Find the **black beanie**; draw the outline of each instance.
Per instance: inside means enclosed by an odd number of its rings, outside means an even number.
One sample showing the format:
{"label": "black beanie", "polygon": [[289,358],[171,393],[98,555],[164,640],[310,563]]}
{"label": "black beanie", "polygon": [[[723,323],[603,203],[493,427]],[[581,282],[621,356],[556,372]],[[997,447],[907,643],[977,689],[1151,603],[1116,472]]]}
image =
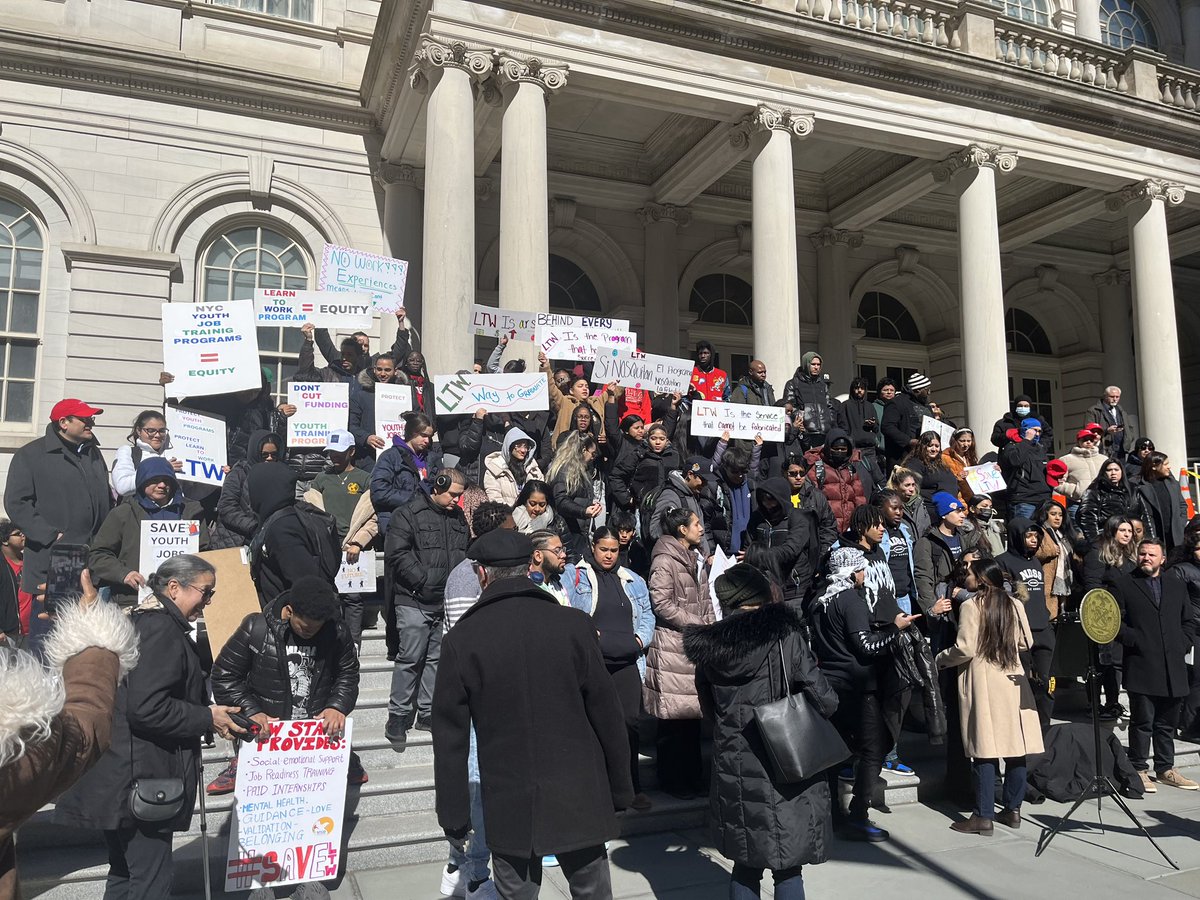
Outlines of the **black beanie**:
{"label": "black beanie", "polygon": [[723,610],[733,610],[748,604],[761,604],[771,602],[773,596],[770,582],[757,568],[745,563],[741,563],[733,566],[716,579],[715,590],[718,601]]}

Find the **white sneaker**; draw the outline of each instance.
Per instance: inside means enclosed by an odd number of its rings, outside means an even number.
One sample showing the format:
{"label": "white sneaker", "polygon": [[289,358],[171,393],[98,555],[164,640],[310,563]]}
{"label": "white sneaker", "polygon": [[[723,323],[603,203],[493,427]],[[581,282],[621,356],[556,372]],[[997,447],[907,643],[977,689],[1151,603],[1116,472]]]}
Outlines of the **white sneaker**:
{"label": "white sneaker", "polygon": [[466,895],[466,900],[501,900],[493,881],[489,879],[480,884],[476,889],[472,890],[468,889]]}
{"label": "white sneaker", "polygon": [[440,887],[440,896],[461,898],[466,896],[467,881],[461,868],[450,873],[448,863],[443,869]]}

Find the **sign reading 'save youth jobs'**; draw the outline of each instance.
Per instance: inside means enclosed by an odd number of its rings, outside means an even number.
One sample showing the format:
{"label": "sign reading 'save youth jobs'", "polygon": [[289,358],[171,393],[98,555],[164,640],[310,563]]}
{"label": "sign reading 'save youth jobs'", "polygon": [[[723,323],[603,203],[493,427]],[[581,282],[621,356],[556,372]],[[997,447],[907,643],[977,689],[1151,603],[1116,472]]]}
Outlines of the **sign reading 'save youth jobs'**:
{"label": "sign reading 'save youth jobs'", "polygon": [[408,265],[405,261],[325,243],[320,272],[318,288],[322,291],[340,293],[357,293],[366,292],[372,296],[375,309],[385,312],[395,312],[403,308]]}
{"label": "sign reading 'save youth jobs'", "polygon": [[173,457],[183,462],[183,469],[178,474],[179,479],[220,486],[223,482],[227,460],[226,424],[224,419],[184,408],[167,406],[165,412],[166,424],[170,435],[171,447],[165,454],[169,460]]}
{"label": "sign reading 'save youth jobs'", "polygon": [[787,422],[786,411],[781,408],[703,401],[693,401],[692,408],[691,433],[695,436],[720,436],[727,430],[733,439],[751,439],[760,434],[768,442],[784,442]]}
{"label": "sign reading 'save youth jobs'", "polygon": [[306,324],[327,328],[370,328],[373,323],[374,307],[371,294],[363,292],[338,293],[326,291],[305,291],[268,288],[255,290],[255,303],[257,322],[261,326],[300,327]]}
{"label": "sign reading 'save youth jobs'", "polygon": [[261,387],[262,375],[259,359],[253,303],[250,299],[220,303],[163,303],[162,310],[163,350],[164,369],[174,375],[174,381],[166,386],[166,396],[172,398],[229,393]]}
{"label": "sign reading 'save youth jobs'", "polygon": [[199,552],[199,522],[195,520],[148,520],[141,521],[139,555],[139,572],[147,578],[169,559],[182,554],[195,554]]}

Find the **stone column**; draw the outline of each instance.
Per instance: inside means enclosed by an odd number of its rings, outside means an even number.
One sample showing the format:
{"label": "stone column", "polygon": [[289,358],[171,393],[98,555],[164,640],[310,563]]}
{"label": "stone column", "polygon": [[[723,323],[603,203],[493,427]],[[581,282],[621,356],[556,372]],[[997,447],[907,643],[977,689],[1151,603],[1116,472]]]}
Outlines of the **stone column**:
{"label": "stone column", "polygon": [[1075,24],[1075,32],[1077,36],[1098,42],[1103,40],[1100,24],[1100,0],[1075,0],[1076,15]]}
{"label": "stone column", "polygon": [[[387,255],[407,261],[409,266],[405,289],[406,319],[422,336],[422,249],[423,218],[421,189],[423,170],[414,166],[383,161],[374,172],[375,180],[382,186],[384,193],[383,232]],[[396,319],[390,314],[382,314],[380,321],[380,350],[387,350],[393,345],[397,328]]]}
{"label": "stone column", "polygon": [[424,278],[422,306],[438,314],[424,317],[422,346],[433,374],[452,372],[460,368],[469,368],[474,358],[474,340],[467,330],[475,289],[474,87],[492,71],[492,53],[473,49],[459,42],[444,43],[425,36],[415,55],[410,78],[414,88],[427,91],[425,164],[425,193],[422,262],[428,262],[429,274]]}
{"label": "stone column", "polygon": [[1016,167],[1017,152],[972,144],[937,165],[934,170],[935,180],[951,183],[958,193],[959,270],[962,362],[967,420],[978,436],[989,433],[992,424],[1009,409],[1007,354],[1004,321],[1003,289],[999,246],[995,178],[997,170],[1008,172]]}
{"label": "stone column", "polygon": [[752,216],[754,239],[752,259],[753,285],[754,354],[767,365],[769,376],[779,381],[782,373],[789,373],[799,364],[801,356],[798,299],[798,269],[792,143],[793,137],[805,137],[813,131],[813,115],[759,104],[731,133],[730,139],[737,148],[747,148],[754,157],[752,168]]}
{"label": "stone column", "polygon": [[678,357],[680,353],[680,327],[679,268],[677,234],[678,228],[685,227],[691,222],[691,211],[668,204],[650,203],[638,211],[645,228],[644,297],[644,318],[643,349],[648,352]]}
{"label": "stone column", "polygon": [[862,247],[863,233],[829,228],[825,228],[810,237],[817,254],[817,299],[819,330],[818,350],[822,356],[823,370],[830,378],[831,393],[835,395],[848,392],[850,381],[854,374],[854,350],[851,334],[854,311],[850,305],[850,289],[847,260],[848,249]]}
{"label": "stone column", "polygon": [[1102,370],[1105,386],[1114,385],[1122,389],[1121,404],[1128,413],[1138,415],[1138,388],[1135,368],[1131,302],[1129,289],[1130,272],[1112,268],[1104,272],[1091,276],[1097,287],[1099,306],[1099,321],[1104,360]]}
{"label": "stone column", "polygon": [[1184,64],[1190,68],[1200,70],[1200,0],[1180,0],[1182,33],[1184,45]]}
{"label": "stone column", "polygon": [[1109,211],[1124,210],[1128,219],[1138,382],[1140,388],[1141,432],[1154,441],[1156,448],[1169,456],[1172,467],[1176,470],[1186,464],[1186,434],[1171,262],[1165,207],[1181,204],[1186,193],[1181,185],[1150,179],[1128,186],[1107,199]]}

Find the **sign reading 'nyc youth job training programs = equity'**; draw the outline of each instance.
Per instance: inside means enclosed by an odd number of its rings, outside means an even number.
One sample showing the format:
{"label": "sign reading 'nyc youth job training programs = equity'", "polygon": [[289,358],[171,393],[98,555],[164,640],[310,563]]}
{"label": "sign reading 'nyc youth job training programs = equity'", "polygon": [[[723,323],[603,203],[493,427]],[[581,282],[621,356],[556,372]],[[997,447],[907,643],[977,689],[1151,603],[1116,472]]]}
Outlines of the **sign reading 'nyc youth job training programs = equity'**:
{"label": "sign reading 'nyc youth job training programs = equity'", "polygon": [[542,372],[514,374],[480,375],[473,374],[434,376],[436,414],[472,414],[479,410],[491,412],[535,411],[549,409],[549,393],[547,376]]}
{"label": "sign reading 'nyc youth job training programs = equity'", "polygon": [[262,373],[259,360],[253,303],[250,299],[220,303],[164,303],[162,307],[163,355],[165,369],[173,374],[175,380],[166,386],[166,396],[172,398],[228,393],[262,387]]}
{"label": "sign reading 'nyc youth job training programs = equity'", "polygon": [[768,442],[784,442],[787,422],[786,411],[781,408],[703,401],[693,401],[692,407],[691,432],[693,436],[720,436],[727,430],[733,439],[752,439],[759,434]]}
{"label": "sign reading 'nyc youth job training programs = equity'", "polygon": [[689,389],[693,366],[693,361],[663,356],[614,350],[607,350],[596,353],[591,379],[593,383],[602,384],[615,383],[623,387],[639,389],[662,393],[686,393]]}
{"label": "sign reading 'nyc youth job training programs = equity'", "polygon": [[384,312],[395,312],[403,308],[408,265],[405,261],[325,243],[320,272],[318,286],[321,291],[341,293],[354,293],[365,292],[371,294],[375,308]]}
{"label": "sign reading 'nyc youth job training programs = equity'", "polygon": [[178,474],[179,479],[220,486],[223,482],[227,456],[226,424],[223,418],[202,413],[189,409],[167,406],[165,412],[166,424],[170,434],[171,446],[165,454],[169,460],[173,457],[183,462],[183,469]]}
{"label": "sign reading 'nyc youth job training programs = equity'", "polygon": [[288,403],[296,406],[296,413],[288,418],[287,432],[287,444],[289,448],[301,447],[324,448],[332,431],[348,429],[348,412],[349,384],[343,383],[293,383],[289,386]]}
{"label": "sign reading 'nyc youth job training programs = equity'", "polygon": [[300,327],[307,324],[325,328],[369,328],[373,323],[375,309],[371,294],[364,292],[303,291],[268,288],[255,290],[255,303],[257,322],[261,326]]}

